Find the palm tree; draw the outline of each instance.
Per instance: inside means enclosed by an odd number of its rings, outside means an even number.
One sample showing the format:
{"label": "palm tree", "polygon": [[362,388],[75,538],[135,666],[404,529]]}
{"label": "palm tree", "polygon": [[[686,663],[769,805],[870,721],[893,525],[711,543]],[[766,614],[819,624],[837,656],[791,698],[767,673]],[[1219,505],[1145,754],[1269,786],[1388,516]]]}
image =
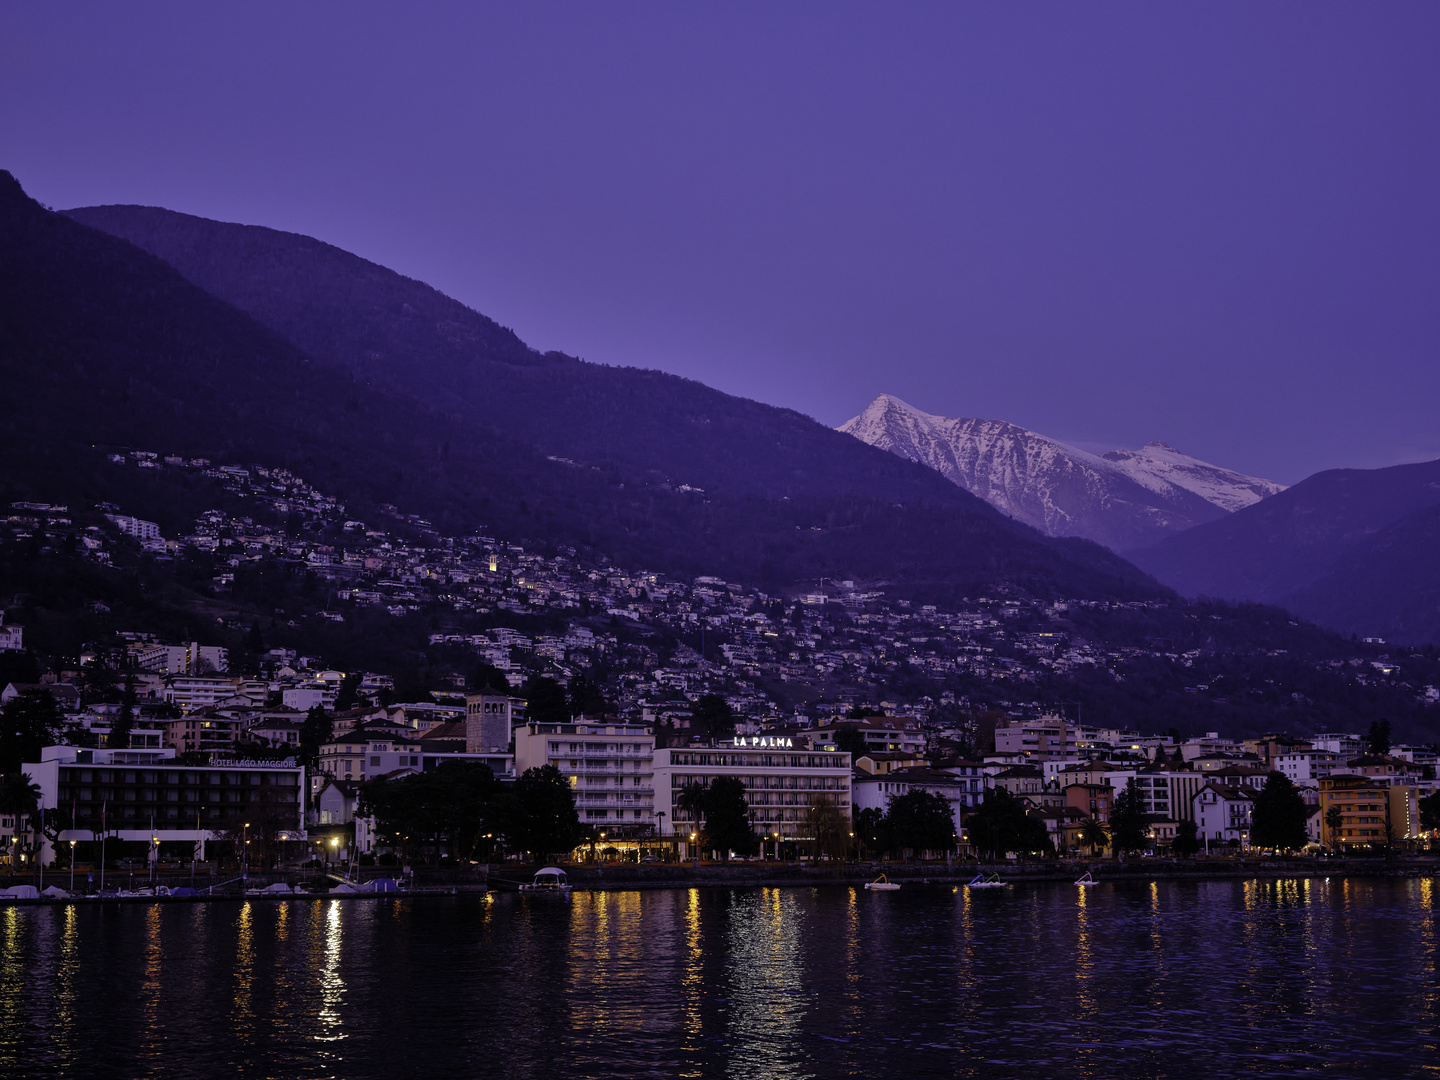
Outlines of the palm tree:
{"label": "palm tree", "polygon": [[1092,817],[1086,817],[1080,823],[1079,840],[1082,846],[1090,848],[1093,857],[1096,850],[1105,848],[1110,842],[1110,836],[1102,824]]}
{"label": "palm tree", "polygon": [[1331,833],[1331,850],[1338,852],[1343,848],[1340,838],[1340,832],[1343,821],[1343,814],[1338,806],[1332,805],[1325,811],[1324,820]]}
{"label": "palm tree", "polygon": [[[22,819],[30,819],[29,826],[33,828],[33,819],[38,809],[41,793],[39,785],[31,781],[28,774],[17,772],[0,778],[0,815],[14,818],[15,825],[11,843],[18,847],[22,829],[28,827],[22,824]],[[12,849],[11,858],[12,874],[16,864],[16,852]]]}
{"label": "palm tree", "polygon": [[705,785],[697,781],[688,783],[682,787],[676,799],[676,808],[689,815],[698,828],[705,814],[708,790]]}
{"label": "palm tree", "polygon": [[[681,788],[676,798],[676,809],[688,815],[693,823],[692,830],[695,834],[701,831],[708,795],[708,788],[703,783],[692,781]],[[695,859],[699,858],[697,845]]]}

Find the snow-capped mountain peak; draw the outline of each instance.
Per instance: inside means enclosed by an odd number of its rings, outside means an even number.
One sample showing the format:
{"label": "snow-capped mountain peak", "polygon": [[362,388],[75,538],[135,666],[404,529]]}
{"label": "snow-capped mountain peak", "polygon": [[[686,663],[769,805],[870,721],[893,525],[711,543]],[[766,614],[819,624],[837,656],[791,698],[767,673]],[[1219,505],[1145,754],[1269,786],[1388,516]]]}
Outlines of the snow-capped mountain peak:
{"label": "snow-capped mountain peak", "polygon": [[891,394],[881,394],[861,413],[839,429],[866,442],[930,466],[1003,511],[1050,534],[1086,536],[1119,550],[1137,547],[1240,508],[1281,490],[1282,486],[1205,463],[1156,440],[1137,451],[1117,450],[1099,456],[1004,421],[943,417],[923,412]]}

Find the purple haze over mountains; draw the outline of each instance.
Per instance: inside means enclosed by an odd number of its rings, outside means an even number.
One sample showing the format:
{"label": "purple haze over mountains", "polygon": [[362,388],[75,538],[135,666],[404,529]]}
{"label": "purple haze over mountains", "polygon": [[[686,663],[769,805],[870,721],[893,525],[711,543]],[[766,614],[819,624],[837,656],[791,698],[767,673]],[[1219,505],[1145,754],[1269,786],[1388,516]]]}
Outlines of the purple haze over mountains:
{"label": "purple haze over mountains", "polygon": [[661,368],[839,424],[884,391],[935,414],[1001,418],[1088,448],[1135,447],[1159,438],[1200,459],[1289,483],[1324,467],[1374,467],[1439,456],[1440,288],[1440,7],[1281,3],[1181,5],[469,5],[30,6],[0,10],[0,162],[53,207],[135,202],[310,234],[426,281],[516,330],[528,343],[610,363]]}

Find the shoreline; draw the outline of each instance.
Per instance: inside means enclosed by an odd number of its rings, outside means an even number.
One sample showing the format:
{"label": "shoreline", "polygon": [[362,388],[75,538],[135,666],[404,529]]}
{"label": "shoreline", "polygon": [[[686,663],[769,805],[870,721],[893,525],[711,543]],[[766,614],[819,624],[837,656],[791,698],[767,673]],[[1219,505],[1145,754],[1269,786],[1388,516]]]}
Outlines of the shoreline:
{"label": "shoreline", "polygon": [[[567,872],[573,892],[608,892],[703,888],[815,888],[827,886],[861,886],[883,874],[896,885],[962,887],[977,875],[998,873],[1006,884],[1071,883],[1088,870],[1097,882],[1194,881],[1306,878],[1393,878],[1420,879],[1440,876],[1440,857],[1398,859],[1314,859],[1231,861],[1119,862],[1101,860],[1054,864],[849,864],[821,868],[797,864],[676,865],[640,866],[627,865],[577,866]],[[328,890],[275,893],[256,891],[187,895],[91,895],[18,897],[0,896],[0,909],[11,906],[134,904],[185,904],[263,900],[275,901],[336,899],[366,901],[515,892],[529,877],[504,878],[492,872],[486,880],[427,885],[392,891],[335,893]],[[500,873],[518,869],[506,865]]]}

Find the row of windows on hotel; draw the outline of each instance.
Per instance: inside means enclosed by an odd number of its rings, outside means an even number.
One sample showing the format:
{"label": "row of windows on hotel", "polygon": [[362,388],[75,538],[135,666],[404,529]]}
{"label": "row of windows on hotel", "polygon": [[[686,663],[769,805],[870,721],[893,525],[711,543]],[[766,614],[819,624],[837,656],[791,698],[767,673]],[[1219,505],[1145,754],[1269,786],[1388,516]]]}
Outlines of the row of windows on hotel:
{"label": "row of windows on hotel", "polygon": [[161,785],[258,786],[269,784],[280,786],[299,786],[298,773],[293,771],[278,772],[266,771],[243,772],[239,771],[159,770],[132,769],[128,770],[76,768],[61,769],[60,784],[134,784]]}
{"label": "row of windows on hotel", "polygon": [[551,740],[548,744],[548,751],[551,755],[587,753],[629,754],[649,756],[651,749],[649,745],[641,742],[632,742],[613,744],[604,744],[588,742],[575,742],[565,743]]}
{"label": "row of windows on hotel", "polygon": [[758,754],[681,752],[671,754],[670,763],[675,766],[703,766],[727,768],[785,767],[790,768],[832,768],[850,770],[848,755],[835,753],[807,754]]}
{"label": "row of windows on hotel", "polygon": [[[849,791],[849,776],[788,776],[772,775],[762,776],[734,777],[742,781],[748,794],[769,789]],[[693,782],[708,787],[714,776],[671,774],[671,787],[680,790]]]}

